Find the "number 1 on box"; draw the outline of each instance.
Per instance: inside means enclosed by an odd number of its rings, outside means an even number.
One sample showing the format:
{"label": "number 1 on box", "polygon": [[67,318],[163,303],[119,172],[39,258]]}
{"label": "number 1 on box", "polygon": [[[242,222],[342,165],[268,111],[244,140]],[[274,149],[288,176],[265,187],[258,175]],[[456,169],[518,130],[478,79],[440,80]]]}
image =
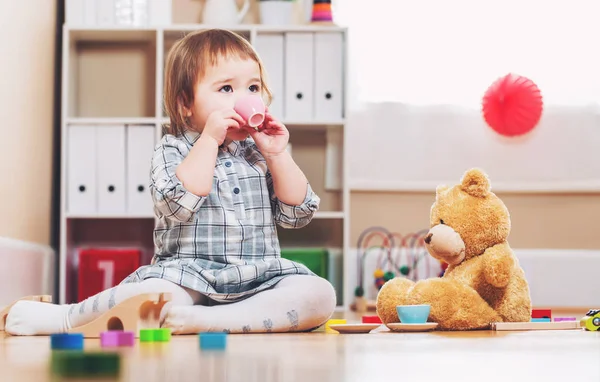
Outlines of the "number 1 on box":
{"label": "number 1 on box", "polygon": [[114,274],[114,262],[112,261],[99,261],[98,264],[98,269],[102,271],[103,271],[104,278],[103,283],[103,290],[109,289],[113,286]]}

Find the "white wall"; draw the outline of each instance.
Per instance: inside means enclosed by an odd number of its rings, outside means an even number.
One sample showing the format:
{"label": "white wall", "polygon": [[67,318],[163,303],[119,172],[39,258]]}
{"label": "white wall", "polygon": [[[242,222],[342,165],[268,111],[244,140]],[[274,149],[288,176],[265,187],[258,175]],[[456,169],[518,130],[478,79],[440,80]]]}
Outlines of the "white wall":
{"label": "white wall", "polygon": [[5,0],[0,2],[0,27],[3,33],[0,43],[0,133],[2,137],[0,143],[0,236],[26,240],[45,244],[50,241],[50,225],[52,153],[52,126],[54,51],[56,0],[29,0],[23,1]]}

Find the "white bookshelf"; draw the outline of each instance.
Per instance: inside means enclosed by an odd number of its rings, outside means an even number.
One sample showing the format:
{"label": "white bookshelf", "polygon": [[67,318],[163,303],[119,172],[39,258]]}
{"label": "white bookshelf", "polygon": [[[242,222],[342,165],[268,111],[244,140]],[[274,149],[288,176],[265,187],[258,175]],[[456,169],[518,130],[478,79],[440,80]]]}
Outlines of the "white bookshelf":
{"label": "white bookshelf", "polygon": [[[152,149],[162,136],[162,125],[168,121],[163,109],[163,67],[167,51],[177,39],[192,31],[211,28],[207,25],[185,24],[160,27],[63,27],[61,150],[61,191],[59,269],[59,303],[76,302],[76,252],[78,248],[88,246],[119,247],[135,246],[143,250],[143,265],[149,262],[153,252],[154,217],[147,187]],[[274,89],[274,109],[282,112],[279,116],[289,129],[292,155],[303,169],[321,199],[321,207],[312,223],[300,230],[280,230],[281,247],[326,247],[339,254],[329,264],[331,280],[338,290],[338,306],[348,306],[352,301],[353,295],[342,296],[344,290],[353,290],[344,285],[346,264],[340,255],[349,252],[349,189],[347,185],[345,117],[346,113],[346,29],[334,26],[302,25],[283,28],[259,25],[238,25],[229,29],[247,38],[259,51]],[[300,86],[305,94],[298,106],[300,112],[292,110],[295,104],[286,100],[297,91],[292,86]],[[309,55],[294,55],[289,48],[294,42]],[[104,140],[122,142],[108,149],[100,143]],[[321,94],[330,85],[333,98]],[[113,191],[107,194],[107,184],[114,180]]]}

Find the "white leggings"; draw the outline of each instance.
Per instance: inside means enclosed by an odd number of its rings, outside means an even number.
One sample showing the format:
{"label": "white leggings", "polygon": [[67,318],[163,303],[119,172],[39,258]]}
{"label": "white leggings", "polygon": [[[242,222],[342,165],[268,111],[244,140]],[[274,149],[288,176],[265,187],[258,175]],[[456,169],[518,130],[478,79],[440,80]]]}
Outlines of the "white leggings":
{"label": "white leggings", "polygon": [[162,279],[148,279],[138,283],[121,284],[89,298],[77,304],[67,305],[59,305],[27,301],[20,301],[12,307],[7,318],[6,331],[14,335],[29,335],[58,333],[90,322],[121,302],[136,295],[146,293],[172,293],[172,300],[165,305],[161,313],[161,326],[171,328],[174,334],[195,333],[207,331],[223,331],[231,333],[270,332],[295,332],[312,330],[324,324],[331,316],[336,305],[335,291],[328,281],[317,276],[293,275],[285,278],[271,288],[239,302],[211,305],[204,295]]}

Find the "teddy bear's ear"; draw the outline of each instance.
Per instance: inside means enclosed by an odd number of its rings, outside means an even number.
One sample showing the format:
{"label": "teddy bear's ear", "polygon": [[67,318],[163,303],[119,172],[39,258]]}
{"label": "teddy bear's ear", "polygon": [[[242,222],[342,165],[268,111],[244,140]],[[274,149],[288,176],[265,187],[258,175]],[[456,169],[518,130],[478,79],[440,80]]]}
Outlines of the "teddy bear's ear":
{"label": "teddy bear's ear", "polygon": [[488,178],[486,174],[482,171],[478,169],[469,169],[464,175],[461,181],[461,189],[465,192],[475,197],[485,197],[490,191],[490,183]]}

